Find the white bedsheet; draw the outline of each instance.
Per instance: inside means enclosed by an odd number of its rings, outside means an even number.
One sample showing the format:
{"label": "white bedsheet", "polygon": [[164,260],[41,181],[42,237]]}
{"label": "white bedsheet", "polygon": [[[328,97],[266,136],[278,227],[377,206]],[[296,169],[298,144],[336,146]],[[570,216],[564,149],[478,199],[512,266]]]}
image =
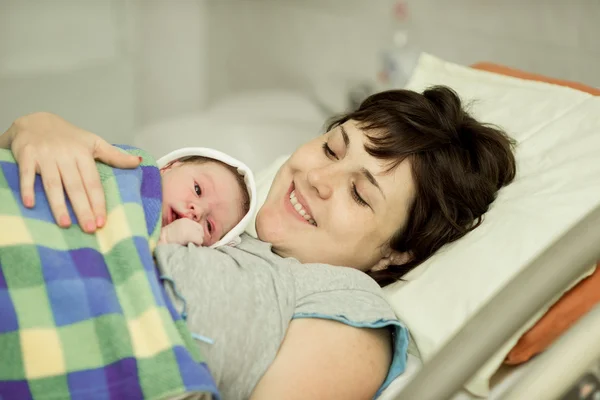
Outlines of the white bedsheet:
{"label": "white bedsheet", "polygon": [[[422,363],[420,359],[409,353],[405,372],[393,381],[387,389],[382,394],[378,400],[397,400],[402,398],[398,396],[402,390],[410,381],[422,367]],[[507,369],[503,369],[491,389],[488,399],[493,400],[499,399],[504,392],[526,371],[530,364],[526,363],[520,366]],[[477,400],[482,399],[462,389],[460,392],[456,393],[452,400]]]}

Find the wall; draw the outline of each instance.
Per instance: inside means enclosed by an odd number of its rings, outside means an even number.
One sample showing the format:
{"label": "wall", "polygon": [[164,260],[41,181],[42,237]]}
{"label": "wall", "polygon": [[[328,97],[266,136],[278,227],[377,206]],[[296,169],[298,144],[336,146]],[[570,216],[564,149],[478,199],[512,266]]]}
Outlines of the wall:
{"label": "wall", "polygon": [[136,128],[173,116],[202,109],[208,101],[206,50],[208,34],[206,0],[199,0],[0,0],[0,134],[16,117],[32,112],[42,110],[54,112],[79,125],[117,143],[131,143]]}
{"label": "wall", "polygon": [[526,1],[512,0],[453,0],[450,6],[442,0],[416,0],[412,2],[415,33],[426,50],[444,58],[464,64],[485,60],[498,62],[531,71],[581,82],[600,87],[600,46],[597,41],[600,36],[600,1],[592,0],[530,0]]}
{"label": "wall", "polygon": [[207,67],[208,25],[209,16],[205,1],[201,0],[128,0],[133,10],[131,15],[135,16],[135,24],[132,50],[135,55],[134,59],[136,74],[138,117],[139,124],[143,125],[184,113],[196,111],[204,108],[209,100]]}
{"label": "wall", "polygon": [[210,73],[210,92],[215,100],[236,92],[267,88],[282,87],[303,91],[326,103],[334,106],[344,101],[345,91],[365,78],[374,76],[377,68],[377,55],[389,37],[390,28],[388,10],[392,2],[388,0],[326,0],[322,1],[312,0],[212,0],[210,4],[210,21],[211,43],[209,47]]}
{"label": "wall", "polygon": [[0,0],[0,131],[4,131],[16,117],[35,111],[43,110],[55,112],[82,126],[103,134],[111,141],[126,142],[135,122],[134,110],[135,100],[133,76],[134,70],[124,39],[126,35],[125,26],[126,9],[123,2],[116,0],[88,0],[84,1],[66,0],[40,1],[26,0]]}
{"label": "wall", "polygon": [[[377,70],[378,55],[391,35],[389,11],[393,0],[214,0],[210,2],[211,17],[210,21],[211,43],[209,51],[211,78],[210,87],[212,98],[221,98],[237,91],[277,86],[303,90],[335,108],[342,106],[347,89],[361,80],[374,78]],[[583,82],[600,88],[600,47],[596,39],[600,37],[600,2],[595,0],[574,0],[570,1],[548,0],[408,0],[412,17],[411,38],[424,50],[457,63],[468,64],[478,61],[492,61],[527,70]]]}
{"label": "wall", "polygon": [[[330,109],[343,109],[348,89],[376,75],[379,54],[391,35],[389,11],[394,0],[10,0],[0,0],[0,132],[19,115],[38,110],[52,111],[115,142],[128,143],[137,127],[184,114],[198,112],[221,99],[250,90],[281,88],[303,92]],[[600,87],[600,47],[597,43],[600,33],[600,1],[594,0],[502,0],[409,0],[413,19],[411,37],[424,50],[462,64],[483,60],[493,61],[562,78],[576,80]]]}

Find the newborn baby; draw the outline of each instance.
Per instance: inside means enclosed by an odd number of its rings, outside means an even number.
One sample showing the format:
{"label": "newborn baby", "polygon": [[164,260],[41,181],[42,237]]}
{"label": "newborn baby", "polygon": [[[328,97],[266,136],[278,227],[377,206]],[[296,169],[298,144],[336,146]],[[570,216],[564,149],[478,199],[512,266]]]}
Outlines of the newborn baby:
{"label": "newborn baby", "polygon": [[162,226],[159,243],[174,243],[184,245],[191,243],[200,246],[210,246],[214,247],[225,244],[235,245],[255,210],[255,186],[252,174],[247,166],[227,155],[212,149],[202,148],[188,148],[175,151],[158,160],[161,173],[163,194],[162,215]]}

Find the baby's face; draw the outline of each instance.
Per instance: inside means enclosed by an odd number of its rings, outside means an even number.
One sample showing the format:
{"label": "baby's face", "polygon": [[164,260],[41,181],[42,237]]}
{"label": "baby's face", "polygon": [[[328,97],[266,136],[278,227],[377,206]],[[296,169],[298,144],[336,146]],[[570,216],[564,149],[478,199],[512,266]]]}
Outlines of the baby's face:
{"label": "baby's face", "polygon": [[185,163],[175,162],[161,171],[163,189],[162,226],[165,226],[180,218],[190,218],[201,224],[204,230],[204,241],[203,246],[209,246],[215,243],[236,226],[243,217],[242,203],[243,198],[241,189],[233,172],[217,162],[195,163]]}

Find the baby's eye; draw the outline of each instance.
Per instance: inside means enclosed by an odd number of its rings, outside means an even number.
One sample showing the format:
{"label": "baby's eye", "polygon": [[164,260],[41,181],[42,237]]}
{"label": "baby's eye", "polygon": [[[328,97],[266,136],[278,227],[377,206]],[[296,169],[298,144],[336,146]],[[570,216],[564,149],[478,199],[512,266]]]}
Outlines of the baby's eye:
{"label": "baby's eye", "polygon": [[213,228],[211,223],[209,222],[207,222],[207,227],[209,234],[212,234]]}
{"label": "baby's eye", "polygon": [[198,196],[200,196],[202,193],[202,191],[199,185],[196,183],[194,186],[195,191]]}

